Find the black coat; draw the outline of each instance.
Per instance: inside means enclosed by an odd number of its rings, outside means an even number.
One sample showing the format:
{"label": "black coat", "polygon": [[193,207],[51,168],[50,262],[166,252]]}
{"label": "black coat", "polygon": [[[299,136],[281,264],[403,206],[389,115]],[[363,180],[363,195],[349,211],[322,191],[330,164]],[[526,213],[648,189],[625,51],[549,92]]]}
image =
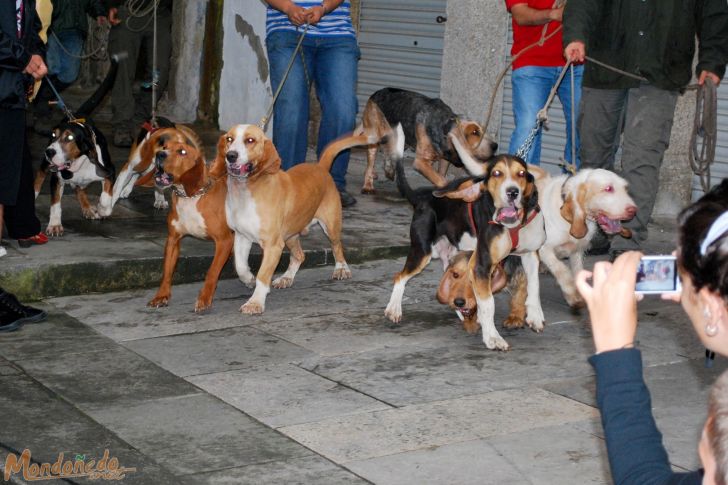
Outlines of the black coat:
{"label": "black coat", "polygon": [[33,54],[45,55],[45,47],[39,36],[41,28],[41,23],[36,11],[35,0],[24,0],[24,13],[21,39],[17,37],[16,4],[15,0],[0,0],[0,109],[22,109],[26,107],[27,100],[26,93],[33,81],[32,77],[23,73]]}

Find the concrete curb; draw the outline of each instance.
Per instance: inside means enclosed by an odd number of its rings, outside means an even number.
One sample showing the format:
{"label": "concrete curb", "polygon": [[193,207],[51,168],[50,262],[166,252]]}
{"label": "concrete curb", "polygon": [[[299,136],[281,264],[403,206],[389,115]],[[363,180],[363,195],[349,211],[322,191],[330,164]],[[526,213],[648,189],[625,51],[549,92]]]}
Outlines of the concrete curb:
{"label": "concrete curb", "polygon": [[[163,257],[151,257],[98,262],[59,264],[49,264],[41,267],[27,268],[3,272],[0,268],[0,287],[15,294],[22,301],[31,301],[49,298],[81,294],[113,292],[139,288],[152,288],[158,286],[162,275]],[[392,259],[408,255],[409,245],[401,246],[357,247],[347,248],[345,253],[348,263],[353,264],[382,259]],[[180,256],[177,265],[173,282],[177,284],[203,281],[213,256]],[[307,268],[324,265],[333,265],[334,260],[330,249],[305,251],[306,258],[302,267]],[[221,279],[236,278],[232,261],[228,261],[221,274]],[[261,262],[262,254],[258,252],[250,255],[251,268],[256,271]],[[288,253],[284,253],[278,270],[282,271],[288,263]]]}

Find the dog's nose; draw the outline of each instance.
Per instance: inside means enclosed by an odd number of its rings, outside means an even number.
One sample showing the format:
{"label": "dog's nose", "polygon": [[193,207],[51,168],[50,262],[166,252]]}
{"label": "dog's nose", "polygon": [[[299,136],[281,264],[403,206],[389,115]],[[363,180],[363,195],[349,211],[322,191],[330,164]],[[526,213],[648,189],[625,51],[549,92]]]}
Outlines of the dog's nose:
{"label": "dog's nose", "polygon": [[506,194],[507,198],[511,201],[515,200],[518,197],[519,193],[519,189],[516,187],[510,187],[506,189]]}
{"label": "dog's nose", "polygon": [[466,302],[465,299],[461,298],[456,298],[455,300],[454,298],[454,303],[457,307],[461,307],[465,306]]}
{"label": "dog's nose", "polygon": [[45,154],[48,159],[53,158],[53,157],[56,153],[55,149],[51,148],[47,148],[45,151]]}
{"label": "dog's nose", "polygon": [[158,152],[157,152],[155,157],[155,161],[157,165],[161,165],[167,157],[167,155],[166,151],[160,151]]}
{"label": "dog's nose", "polygon": [[637,211],[637,207],[635,206],[628,206],[626,210],[627,215],[631,218],[632,218],[636,215]]}
{"label": "dog's nose", "polygon": [[498,143],[494,142],[492,142],[490,146],[492,151],[495,152],[498,148]]}
{"label": "dog's nose", "polygon": [[230,163],[234,163],[237,161],[238,157],[238,152],[236,151],[228,151],[226,154],[226,160]]}

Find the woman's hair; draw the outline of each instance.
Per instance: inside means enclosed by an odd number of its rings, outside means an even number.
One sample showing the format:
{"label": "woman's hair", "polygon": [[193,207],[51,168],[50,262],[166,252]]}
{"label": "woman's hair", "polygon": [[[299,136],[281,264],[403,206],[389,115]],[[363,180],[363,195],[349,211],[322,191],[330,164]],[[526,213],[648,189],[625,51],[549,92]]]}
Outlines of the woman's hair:
{"label": "woman's hair", "polygon": [[690,276],[696,291],[704,287],[720,295],[728,303],[728,233],[720,234],[706,249],[705,254],[701,254],[701,245],[706,237],[711,226],[716,219],[728,210],[728,179],[724,179],[721,183],[712,189],[697,201],[682,211],[678,218],[679,232],[678,263]]}
{"label": "woman's hair", "polygon": [[716,463],[716,469],[714,480],[717,485],[728,485],[728,371],[726,371],[716,380],[711,389],[708,407],[708,417],[706,425],[706,432],[712,453]]}

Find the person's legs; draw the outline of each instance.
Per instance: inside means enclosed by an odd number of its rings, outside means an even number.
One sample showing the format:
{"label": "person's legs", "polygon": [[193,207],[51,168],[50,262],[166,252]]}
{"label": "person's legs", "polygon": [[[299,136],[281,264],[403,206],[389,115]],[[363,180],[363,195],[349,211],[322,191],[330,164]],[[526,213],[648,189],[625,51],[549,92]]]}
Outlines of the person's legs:
{"label": "person's legs", "polygon": [[[354,128],[358,106],[356,95],[357,71],[357,64],[359,57],[359,49],[355,37],[346,37],[318,38],[314,64],[314,79],[317,96],[321,105],[321,121],[319,127],[317,146],[317,156],[320,156],[326,146],[335,139],[346,133],[351,132]],[[331,174],[340,192],[346,189],[346,176],[350,155],[347,149],[336,157],[331,168]]]}
{"label": "person's legs", "polygon": [[34,178],[31,156],[24,130],[22,130],[22,136],[17,139],[22,149],[20,153],[22,158],[17,196],[15,204],[7,204],[4,211],[4,218],[9,238],[18,239],[25,246],[35,244],[43,244],[47,241],[47,237],[41,233],[41,225],[35,211],[35,193],[33,184]]}
{"label": "person's legs", "polygon": [[7,206],[15,205],[17,201],[20,183],[21,169],[23,158],[23,142],[25,134],[24,120],[25,116],[25,111],[21,109],[0,109],[0,133],[2,133],[4,142],[0,144],[0,205]]}
{"label": "person's legs", "polygon": [[54,73],[62,85],[56,87],[59,91],[64,89],[73,83],[77,79],[80,68],[80,57],[82,53],[84,44],[84,38],[80,32],[73,30],[50,35],[49,40],[49,46],[52,39],[56,47],[57,64]]}
{"label": "person's legs", "polygon": [[651,216],[659,184],[659,171],[664,154],[669,145],[675,107],[678,95],[676,91],[663,90],[648,84],[643,84],[638,88],[629,89],[623,137],[622,166],[622,174],[629,184],[629,191],[638,208],[636,217],[624,225],[634,233],[629,240],[618,236],[612,241],[612,251],[639,249],[641,242],[647,239],[647,225]]}
{"label": "person's legs", "polygon": [[[525,66],[512,71],[512,81],[513,111],[515,122],[515,128],[511,136],[508,153],[516,154],[532,131],[536,121],[536,115],[545,103],[555,80],[553,73],[555,68],[534,66]],[[529,163],[536,165],[540,165],[541,140],[542,130],[539,130],[529,151],[525,156],[525,160]]]}
{"label": "person's legs", "polygon": [[[575,113],[576,119],[578,119],[581,96],[581,87],[583,72],[583,65],[578,66],[573,66],[567,72],[560,85],[558,91],[558,95],[562,105],[566,122],[566,129],[567,141],[564,153],[564,158],[569,164],[573,163],[572,158],[572,118],[571,114],[572,100],[575,108]],[[580,150],[579,134],[576,130],[575,142],[576,164],[577,169],[581,167]],[[574,88],[572,93],[571,71],[573,70],[573,74]]]}
{"label": "person's legs", "polygon": [[[157,38],[156,73],[157,81],[156,100],[158,104],[168,84],[172,51],[171,34],[172,19],[170,13],[163,9],[158,15],[157,22]],[[154,35],[153,22],[150,21],[142,36],[145,47],[146,58],[145,81],[152,81],[155,76],[154,72],[155,68],[154,53]],[[151,116],[152,98],[152,92],[150,88],[141,91],[136,102],[134,120],[135,124],[140,124]]]}
{"label": "person's legs", "polygon": [[[129,131],[131,127],[134,113],[135,105],[132,89],[141,41],[140,33],[129,30],[124,19],[122,23],[112,28],[109,35],[109,43],[108,50],[111,55],[125,53],[119,61],[117,74],[111,95],[111,99],[114,115],[114,143],[121,146],[130,145],[132,140]],[[125,19],[128,15],[124,8],[120,8],[120,18]]]}
{"label": "person's legs", "polygon": [[[306,75],[300,53],[296,55],[295,61],[279,95],[274,107],[273,126],[273,142],[281,158],[282,168],[286,170],[296,164],[304,162],[306,158],[309,111],[309,86],[306,79],[312,76],[312,63],[313,51],[309,46],[313,45],[311,38],[306,38],[304,42],[306,46],[304,56],[308,67]],[[270,66],[271,89],[274,94],[283,80],[290,60],[295,50],[300,34],[292,32],[273,32],[266,38],[266,45]]]}
{"label": "person's legs", "polygon": [[580,143],[580,158],[583,168],[601,168],[614,170],[614,159],[618,146],[620,134],[620,123],[627,97],[627,89],[598,89],[583,87],[577,121]]}

